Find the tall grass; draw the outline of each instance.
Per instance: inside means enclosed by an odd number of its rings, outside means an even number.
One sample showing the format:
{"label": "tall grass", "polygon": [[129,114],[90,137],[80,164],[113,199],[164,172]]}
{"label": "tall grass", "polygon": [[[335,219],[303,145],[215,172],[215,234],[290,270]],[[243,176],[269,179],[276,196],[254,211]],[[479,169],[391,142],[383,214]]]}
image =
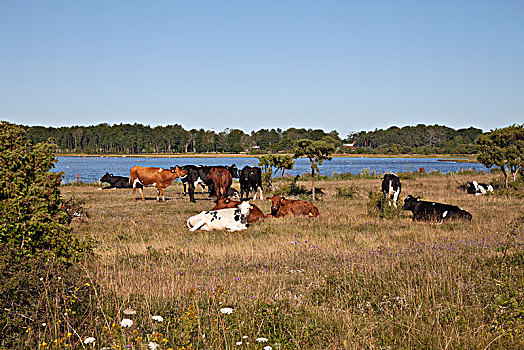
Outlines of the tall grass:
{"label": "tall grass", "polygon": [[[403,198],[410,193],[427,199],[459,205],[473,214],[473,222],[450,222],[441,225],[411,222],[411,213],[401,212],[390,218],[368,212],[369,192],[380,192],[379,176],[319,181],[326,195],[318,204],[321,218],[267,219],[240,232],[189,232],[184,223],[188,217],[214,205],[207,197],[197,197],[197,203],[190,203],[177,183],[166,189],[166,203],[156,203],[154,189],[145,189],[147,201],[134,203],[130,190],[98,190],[85,186],[63,186],[63,194],[82,201],[88,217],[75,222],[76,232],[89,234],[98,241],[97,260],[84,265],[82,277],[92,290],[92,315],[84,329],[77,329],[77,347],[87,337],[94,336],[97,348],[146,348],[151,341],[161,349],[261,349],[268,346],[278,349],[503,349],[523,347],[524,303],[524,261],[521,218],[524,212],[524,202],[508,195],[468,196],[458,186],[472,179],[470,174],[415,176],[403,179]],[[488,182],[494,179],[492,174],[474,174],[477,181]],[[256,200],[255,204],[268,214],[270,202]],[[122,318],[133,319],[132,327],[121,327]],[[47,332],[42,339],[48,345],[55,339]],[[152,315],[162,315],[163,322],[152,320]]]}

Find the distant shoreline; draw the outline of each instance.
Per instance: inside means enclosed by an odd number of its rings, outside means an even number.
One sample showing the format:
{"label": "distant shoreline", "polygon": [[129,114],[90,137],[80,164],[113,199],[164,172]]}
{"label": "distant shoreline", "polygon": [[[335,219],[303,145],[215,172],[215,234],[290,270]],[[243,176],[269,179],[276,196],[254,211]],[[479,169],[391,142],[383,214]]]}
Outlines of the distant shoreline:
{"label": "distant shoreline", "polygon": [[[116,158],[199,158],[256,158],[265,154],[242,154],[214,153],[195,153],[173,154],[132,154],[128,155],[118,154],[79,154],[61,153],[56,155],[62,157],[87,157]],[[401,154],[397,155],[381,154],[336,154],[331,156],[337,158],[341,157],[364,158],[435,158],[441,161],[451,161],[469,163],[477,163],[476,155],[453,155],[433,154],[429,155],[415,154]]]}

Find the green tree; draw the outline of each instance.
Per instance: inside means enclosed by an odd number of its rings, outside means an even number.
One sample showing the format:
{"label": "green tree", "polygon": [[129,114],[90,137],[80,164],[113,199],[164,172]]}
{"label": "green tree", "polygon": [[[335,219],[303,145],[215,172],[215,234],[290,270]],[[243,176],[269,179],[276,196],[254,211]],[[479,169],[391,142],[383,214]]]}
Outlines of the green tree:
{"label": "green tree", "polygon": [[278,155],[280,156],[275,156],[275,160],[274,163],[276,168],[275,173],[276,174],[279,170],[280,172],[280,184],[281,184],[286,170],[290,170],[293,169],[294,163],[295,163],[291,155]]}
{"label": "green tree", "polygon": [[478,161],[490,169],[493,166],[499,167],[505,176],[505,186],[508,187],[508,170],[515,181],[519,170],[524,167],[524,125],[513,125],[508,127],[494,130],[489,133],[479,136],[477,140],[477,144],[479,149]]}
{"label": "green tree", "polygon": [[318,166],[322,164],[324,160],[329,160],[333,159],[329,156],[335,152],[335,140],[328,136],[325,136],[322,140],[316,141],[305,139],[300,140],[296,142],[297,147],[295,151],[293,158],[298,158],[304,156],[308,158],[310,162],[311,166],[312,184],[312,200],[315,201],[315,186],[314,177],[315,171],[319,171]]}
{"label": "green tree", "polygon": [[29,257],[39,252],[46,251],[67,261],[78,257],[89,247],[75,238],[69,225],[71,220],[64,201],[60,195],[59,185],[63,174],[48,171],[54,166],[56,146],[49,142],[41,143],[31,146],[22,127],[3,121],[0,125],[0,137],[2,141],[0,145],[0,240],[1,246],[10,246],[16,248],[18,257]]}

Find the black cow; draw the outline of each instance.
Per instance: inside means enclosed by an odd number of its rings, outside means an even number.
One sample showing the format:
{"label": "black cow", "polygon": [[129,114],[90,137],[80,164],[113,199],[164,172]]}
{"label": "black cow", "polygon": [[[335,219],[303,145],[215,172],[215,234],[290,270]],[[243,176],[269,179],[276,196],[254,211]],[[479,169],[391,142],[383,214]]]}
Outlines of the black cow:
{"label": "black cow", "polygon": [[473,183],[468,183],[467,192],[469,194],[482,195],[487,193],[488,192],[493,192],[493,188],[491,185],[482,183],[478,183],[475,181],[471,182]]}
{"label": "black cow", "polygon": [[457,206],[452,205],[426,201],[420,201],[418,197],[413,197],[412,195],[408,195],[404,201],[403,210],[410,210],[413,214],[413,221],[432,221],[443,222],[444,220],[459,219],[471,220],[473,215]]}
{"label": "black cow", "polygon": [[391,173],[386,173],[382,179],[382,191],[385,198],[389,199],[389,204],[391,207],[391,199],[395,208],[397,208],[397,201],[399,196],[401,192],[401,185],[399,177],[395,174]]}
{"label": "black cow", "polygon": [[[115,176],[106,172],[106,173],[100,180],[100,182],[105,182],[109,184],[110,185],[102,188],[102,189],[121,188],[132,188],[132,184],[129,182],[129,178],[127,177],[119,176]],[[142,184],[137,184],[137,188],[138,187],[142,188]]]}
{"label": "black cow", "polygon": [[228,170],[233,178],[239,178],[238,170],[235,164],[231,166],[215,166],[193,165],[186,165],[181,167],[181,169],[187,170],[187,175],[181,178],[184,188],[184,196],[186,192],[186,184],[188,185],[188,189],[190,201],[194,203],[196,202],[194,195],[195,189],[199,183],[202,187],[202,194],[204,191],[204,187],[207,186],[211,197],[215,191],[213,182],[208,176],[211,168],[219,168]]}
{"label": "black cow", "polygon": [[[244,198],[248,199],[251,188],[254,190],[254,195],[253,199],[256,199],[258,188],[260,188],[260,199],[263,199],[262,186],[261,169],[258,167],[254,167],[246,166],[242,169],[239,180],[240,184],[240,193],[241,201],[243,197]],[[245,197],[243,196],[245,192]]]}

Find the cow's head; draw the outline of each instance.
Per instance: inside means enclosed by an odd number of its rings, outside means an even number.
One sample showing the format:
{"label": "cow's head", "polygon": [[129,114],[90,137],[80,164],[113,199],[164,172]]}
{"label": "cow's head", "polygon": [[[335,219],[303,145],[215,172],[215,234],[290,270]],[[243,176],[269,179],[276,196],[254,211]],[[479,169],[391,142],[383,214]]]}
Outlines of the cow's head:
{"label": "cow's head", "polygon": [[285,198],[280,196],[276,194],[271,197],[267,197],[266,199],[272,202],[271,209],[271,215],[276,216],[281,206],[283,206],[285,203]]}
{"label": "cow's head", "polygon": [[413,197],[412,195],[408,195],[404,201],[404,204],[402,208],[404,210],[412,210],[415,208],[415,204],[418,202],[419,198],[420,197]]}
{"label": "cow's head", "polygon": [[235,164],[230,165],[232,166],[227,166],[225,167],[231,174],[233,178],[239,178],[238,168],[237,168]]}
{"label": "cow's head", "polygon": [[173,167],[170,168],[170,169],[173,174],[175,174],[176,177],[183,177],[187,175],[187,170],[185,169],[183,169],[177,166]]}
{"label": "cow's head", "polygon": [[106,173],[100,180],[100,182],[109,182],[109,181],[113,175],[108,173],[107,171]]}
{"label": "cow's head", "polygon": [[228,208],[238,208],[239,206],[242,202],[237,201],[233,201],[228,198],[224,199],[225,198],[222,198],[218,200],[215,206],[214,206],[212,210],[216,210]]}
{"label": "cow's head", "polygon": [[243,201],[238,207],[240,209],[241,217],[241,223],[246,224],[247,224],[247,218],[249,215],[251,208],[252,210],[254,206],[252,205],[247,201]]}

